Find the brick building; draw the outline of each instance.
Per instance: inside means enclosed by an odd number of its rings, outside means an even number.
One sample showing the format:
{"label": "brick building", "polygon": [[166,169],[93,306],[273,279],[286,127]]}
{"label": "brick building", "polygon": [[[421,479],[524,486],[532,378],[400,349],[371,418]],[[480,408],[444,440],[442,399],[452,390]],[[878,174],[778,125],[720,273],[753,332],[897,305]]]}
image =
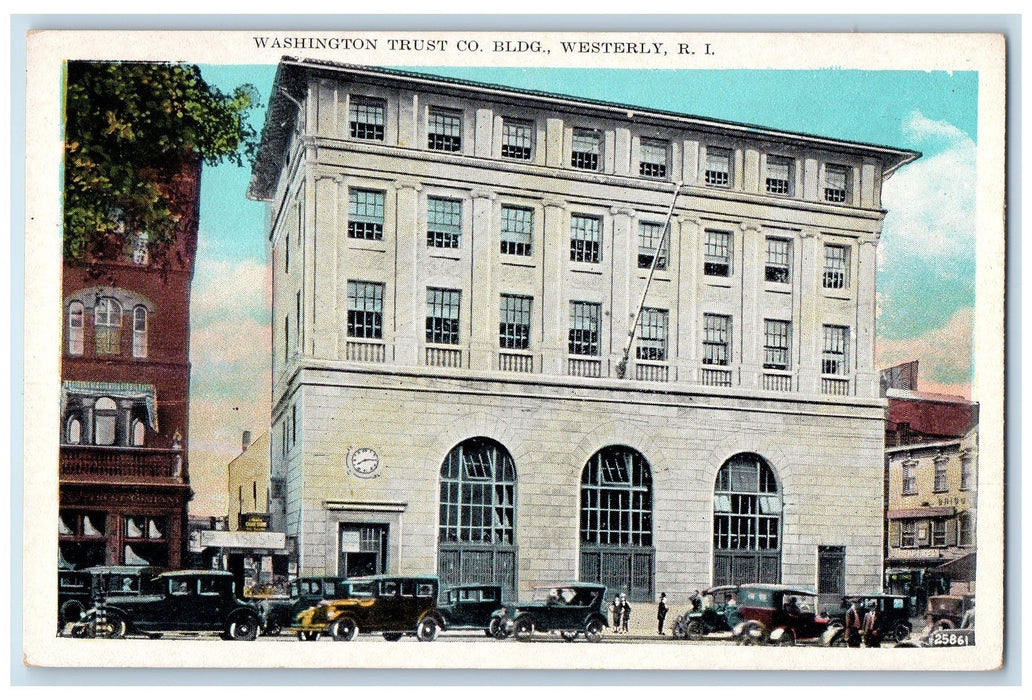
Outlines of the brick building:
{"label": "brick building", "polygon": [[712,582],[779,581],[816,588],[831,596],[877,589],[881,579],[884,406],[873,365],[876,249],[883,216],[881,182],[919,153],[641,108],[382,69],[283,58],[277,73],[249,196],[270,203],[268,236],[273,266],[272,475],[285,481],[286,533],[296,539],[300,573],[435,572],[446,582],[496,580],[513,596],[544,580],[593,579],[642,601],[665,591],[675,599]]}
{"label": "brick building", "polygon": [[190,498],[188,448],[189,354],[189,299],[196,251],[201,163],[191,159],[171,181],[180,233],[160,261],[154,259],[145,234],[137,234],[127,249],[115,244],[100,260],[88,265],[66,264],[63,269],[63,319],[60,460],[59,568],[78,568],[101,564],[152,565],[177,569],[185,559],[187,533],[187,504]]}

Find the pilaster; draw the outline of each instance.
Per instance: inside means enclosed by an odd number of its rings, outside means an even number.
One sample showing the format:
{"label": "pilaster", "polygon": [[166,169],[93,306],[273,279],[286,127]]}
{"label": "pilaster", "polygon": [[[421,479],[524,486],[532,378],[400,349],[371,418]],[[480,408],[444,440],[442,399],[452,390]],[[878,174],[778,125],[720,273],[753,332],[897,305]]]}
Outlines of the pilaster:
{"label": "pilaster", "polygon": [[562,362],[565,355],[564,336],[568,314],[564,313],[563,304],[565,295],[563,282],[568,278],[569,256],[568,233],[565,225],[566,219],[567,202],[560,199],[544,199],[543,204],[544,211],[543,236],[542,298],[540,303],[541,325],[541,372],[545,374],[562,375]]}
{"label": "pilaster", "polygon": [[[394,183],[396,190],[396,223],[397,237],[395,249],[395,288],[392,293],[389,285],[385,285],[384,318],[394,318],[393,339],[393,361],[400,365],[412,366],[417,364],[419,301],[418,287],[419,269],[417,259],[421,240],[420,211],[420,201],[421,183],[409,180],[399,180]],[[387,309],[387,297],[391,297],[392,315]]]}

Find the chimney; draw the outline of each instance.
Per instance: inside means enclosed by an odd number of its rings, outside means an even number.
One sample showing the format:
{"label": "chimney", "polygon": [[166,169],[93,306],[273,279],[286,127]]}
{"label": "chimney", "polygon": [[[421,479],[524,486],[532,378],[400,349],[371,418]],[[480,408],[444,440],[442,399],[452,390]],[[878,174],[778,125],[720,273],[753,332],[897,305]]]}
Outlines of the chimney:
{"label": "chimney", "polygon": [[251,431],[245,429],[242,436],[242,452],[247,449],[251,442]]}

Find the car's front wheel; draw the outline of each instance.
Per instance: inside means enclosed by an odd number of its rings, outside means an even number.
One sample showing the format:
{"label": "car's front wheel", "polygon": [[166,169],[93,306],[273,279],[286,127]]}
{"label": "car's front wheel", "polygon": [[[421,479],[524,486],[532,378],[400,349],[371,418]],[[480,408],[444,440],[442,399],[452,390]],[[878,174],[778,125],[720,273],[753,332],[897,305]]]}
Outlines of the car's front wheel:
{"label": "car's front wheel", "polygon": [[354,640],[358,633],[358,627],[355,621],[348,617],[341,617],[334,621],[330,628],[330,633],[335,641],[350,641]]}
{"label": "car's front wheel", "polygon": [[912,631],[910,626],[905,623],[898,623],[894,629],[891,637],[898,643],[906,641],[909,637]]}
{"label": "car's front wheel", "polygon": [[688,623],[685,633],[685,638],[691,640],[697,640],[702,639],[705,634],[705,630],[703,624],[700,620],[693,620]]}
{"label": "car's front wheel", "polygon": [[417,637],[420,642],[431,642],[436,640],[440,629],[438,622],[433,617],[426,617],[417,626]]}
{"label": "car's front wheel", "polygon": [[399,641],[402,638],[403,634],[399,632],[384,632],[382,636],[386,641],[393,642]]}
{"label": "car's front wheel", "polygon": [[521,616],[515,620],[513,633],[517,640],[522,641],[529,641],[533,635],[535,630],[535,626],[532,619],[528,616]]}
{"label": "car's front wheel", "polygon": [[102,619],[98,619],[95,615],[88,625],[88,637],[108,639],[116,639],[125,637],[128,630],[128,623],[120,613],[110,612]]}
{"label": "car's front wheel", "polygon": [[587,624],[584,631],[585,637],[589,642],[596,643],[600,641],[602,637],[604,626],[601,620],[595,619],[591,619]]}
{"label": "car's front wheel", "polygon": [[230,623],[227,631],[227,635],[230,640],[243,641],[252,641],[257,638],[260,625],[259,619],[253,615],[243,614],[235,617]]}

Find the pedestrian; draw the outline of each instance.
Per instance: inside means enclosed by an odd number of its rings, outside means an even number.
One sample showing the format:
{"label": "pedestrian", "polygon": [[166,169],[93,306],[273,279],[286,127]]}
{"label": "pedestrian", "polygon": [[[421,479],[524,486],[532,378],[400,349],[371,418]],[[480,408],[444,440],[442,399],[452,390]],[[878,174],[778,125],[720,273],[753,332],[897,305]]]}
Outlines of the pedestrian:
{"label": "pedestrian", "polygon": [[845,635],[847,646],[852,647],[861,647],[861,632],[862,622],[860,613],[857,607],[856,601],[852,601],[850,606],[846,613],[845,620]]}
{"label": "pedestrian", "polygon": [[666,595],[664,591],[660,596],[657,610],[658,632],[659,635],[665,635],[663,628],[666,615],[668,611],[668,607],[666,601]]}
{"label": "pedestrian", "polygon": [[863,623],[864,641],[866,646],[872,648],[880,647],[881,636],[880,623],[880,617],[877,612],[877,608],[875,604],[865,616]]}
{"label": "pedestrian", "polygon": [[612,619],[612,626],[615,633],[619,634],[621,631],[622,607],[619,596],[616,596],[610,606],[610,611]]}
{"label": "pedestrian", "polygon": [[696,612],[701,608],[701,603],[700,592],[696,588],[689,598],[690,603],[692,612]]}
{"label": "pedestrian", "polygon": [[621,594],[620,598],[621,602],[621,611],[622,615],[621,624],[621,629],[624,634],[628,634],[628,629],[629,619],[631,611],[631,607],[627,601],[625,594]]}

